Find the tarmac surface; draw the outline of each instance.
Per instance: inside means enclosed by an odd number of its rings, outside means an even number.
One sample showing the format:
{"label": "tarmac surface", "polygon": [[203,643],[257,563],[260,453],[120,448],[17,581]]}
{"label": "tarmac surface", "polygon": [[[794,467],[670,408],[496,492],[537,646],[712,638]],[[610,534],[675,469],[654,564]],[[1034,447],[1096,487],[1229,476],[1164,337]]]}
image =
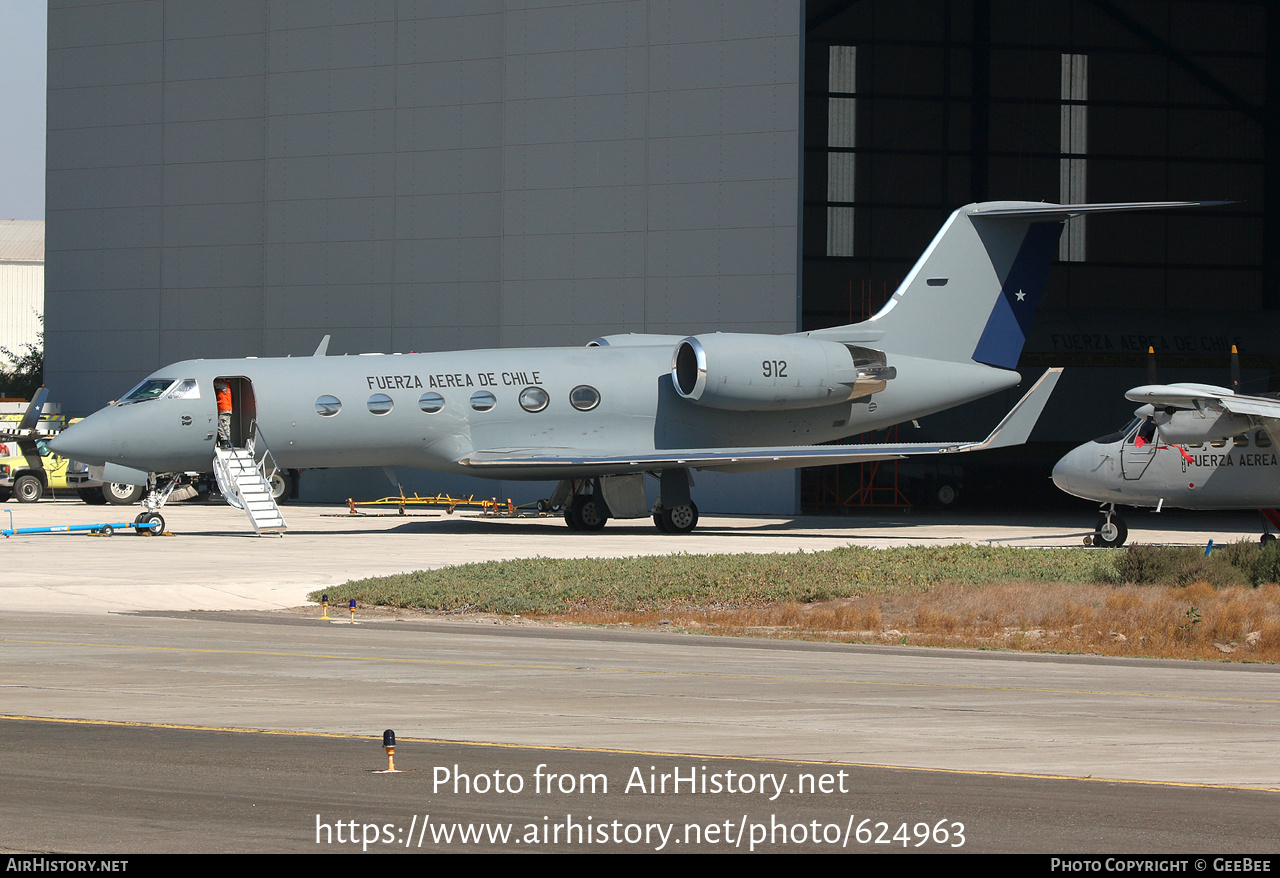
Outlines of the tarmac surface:
{"label": "tarmac surface", "polygon": [[[39,534],[4,541],[12,573],[0,587],[7,622],[0,643],[0,780],[9,792],[0,827],[0,850],[46,852],[349,851],[370,850],[931,850],[1053,852],[1280,852],[1279,667],[819,644],[375,616],[283,612],[313,591],[357,577],[502,557],[810,550],[848,544],[995,543],[1018,545],[1079,545],[1091,519],[1000,522],[977,516],[794,519],[708,517],[693,536],[667,536],[642,523],[611,523],[602,534],[573,534],[557,520],[347,514],[345,509],[286,506],[291,531],[283,537],[252,537],[238,511],[194,504],[165,509],[170,537]],[[1131,516],[1131,540],[1202,544],[1256,536],[1254,516],[1171,516]],[[6,507],[19,527],[108,521],[117,509],[60,502]],[[387,727],[397,733],[396,775],[374,774],[387,763],[378,741]],[[464,840],[461,826],[500,835]],[[522,790],[498,789],[517,775]]]}

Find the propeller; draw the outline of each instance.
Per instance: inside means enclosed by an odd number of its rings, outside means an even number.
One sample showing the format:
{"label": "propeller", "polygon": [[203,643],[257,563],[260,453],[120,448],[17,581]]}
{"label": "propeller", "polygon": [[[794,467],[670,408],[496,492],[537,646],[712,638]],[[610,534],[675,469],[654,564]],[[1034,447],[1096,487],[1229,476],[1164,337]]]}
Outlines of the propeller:
{"label": "propeller", "polygon": [[1231,387],[1232,391],[1238,394],[1241,390],[1240,362],[1237,347],[1233,345],[1231,351],[1230,367],[1231,373]]}
{"label": "propeller", "polygon": [[1153,346],[1149,346],[1147,360],[1147,384],[1154,385],[1158,384],[1154,350]]}

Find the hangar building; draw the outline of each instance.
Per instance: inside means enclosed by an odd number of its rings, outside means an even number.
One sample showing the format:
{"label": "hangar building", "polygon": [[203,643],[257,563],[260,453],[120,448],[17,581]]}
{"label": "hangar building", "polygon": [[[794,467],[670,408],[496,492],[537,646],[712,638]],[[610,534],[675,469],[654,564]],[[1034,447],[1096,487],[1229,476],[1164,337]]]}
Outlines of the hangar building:
{"label": "hangar building", "polygon": [[[605,333],[785,332],[857,320],[877,309],[952,208],[974,200],[1237,200],[1223,209],[1072,221],[1022,366],[1068,365],[1068,376],[1040,431],[1060,443],[1103,432],[1124,416],[1123,388],[1138,382],[1148,341],[1180,377],[1220,380],[1224,344],[1241,343],[1250,379],[1268,385],[1277,357],[1277,161],[1280,127],[1265,98],[1277,85],[1279,23],[1258,0],[408,0],[51,0],[49,13],[46,380],[69,414],[86,414],[165,363],[190,357],[307,355],[330,333],[330,354],[583,343]],[[703,508],[778,511],[846,505],[838,469],[800,479],[791,473],[698,479]],[[1009,395],[923,423],[914,438],[972,438],[987,432]],[[351,475],[304,478],[303,496],[347,496]],[[434,476],[401,474],[406,488],[451,489]]]}

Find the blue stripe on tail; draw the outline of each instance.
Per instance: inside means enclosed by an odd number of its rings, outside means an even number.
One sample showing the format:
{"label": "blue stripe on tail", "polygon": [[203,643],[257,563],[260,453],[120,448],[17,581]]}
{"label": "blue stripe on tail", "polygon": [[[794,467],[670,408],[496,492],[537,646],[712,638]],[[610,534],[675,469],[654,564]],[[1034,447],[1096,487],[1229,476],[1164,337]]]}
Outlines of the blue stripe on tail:
{"label": "blue stripe on tail", "polygon": [[1060,222],[1031,223],[1009,270],[998,298],[973,354],[973,361],[1011,370],[1016,367],[1043,290],[1049,268],[1056,254],[1057,242],[1063,226]]}

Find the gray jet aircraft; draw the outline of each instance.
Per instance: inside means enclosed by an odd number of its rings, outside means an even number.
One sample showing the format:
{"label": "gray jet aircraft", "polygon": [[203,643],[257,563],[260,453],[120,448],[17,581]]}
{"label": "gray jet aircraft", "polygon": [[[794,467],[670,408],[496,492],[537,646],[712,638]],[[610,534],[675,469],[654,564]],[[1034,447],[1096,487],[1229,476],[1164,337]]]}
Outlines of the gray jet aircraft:
{"label": "gray jet aircraft", "polygon": [[[560,480],[551,499],[574,530],[598,530],[610,518],[652,517],[659,529],[678,534],[694,529],[699,515],[690,493],[690,470],[749,471],[966,451],[1023,443],[1042,409],[1060,371],[1050,370],[986,440],[980,442],[882,445],[819,445],[921,417],[1018,385],[1021,378],[1015,370],[1065,220],[1086,213],[1185,206],[1193,202],[1074,205],[992,201],[955,210],[884,308],[863,323],[787,335],[708,333],[693,336],[630,334],[603,337],[579,348],[545,348],[326,357],[327,336],[313,357],[183,361],[154,372],[120,399],[66,431],[52,443],[59,453],[101,468],[104,481],[150,485],[145,516],[158,517],[157,474],[207,469],[220,458],[213,381],[228,381],[235,397],[234,445],[252,445],[257,466],[271,468],[265,438],[279,467],[403,466],[505,479]],[[652,508],[645,500],[644,474],[658,478],[660,498]]]}
{"label": "gray jet aircraft", "polygon": [[[1116,505],[1203,510],[1258,509],[1269,524],[1280,530],[1280,515],[1274,507],[1280,497],[1280,471],[1276,451],[1280,444],[1280,396],[1240,394],[1238,355],[1232,347],[1233,389],[1192,383],[1142,385],[1127,392],[1126,399],[1141,403],[1132,421],[1121,430],[1073,449],[1054,466],[1052,478],[1061,491],[1104,504],[1091,542],[1098,546],[1120,546],[1127,540],[1128,526],[1116,510]],[[1262,535],[1263,543],[1276,538],[1269,530]]]}

